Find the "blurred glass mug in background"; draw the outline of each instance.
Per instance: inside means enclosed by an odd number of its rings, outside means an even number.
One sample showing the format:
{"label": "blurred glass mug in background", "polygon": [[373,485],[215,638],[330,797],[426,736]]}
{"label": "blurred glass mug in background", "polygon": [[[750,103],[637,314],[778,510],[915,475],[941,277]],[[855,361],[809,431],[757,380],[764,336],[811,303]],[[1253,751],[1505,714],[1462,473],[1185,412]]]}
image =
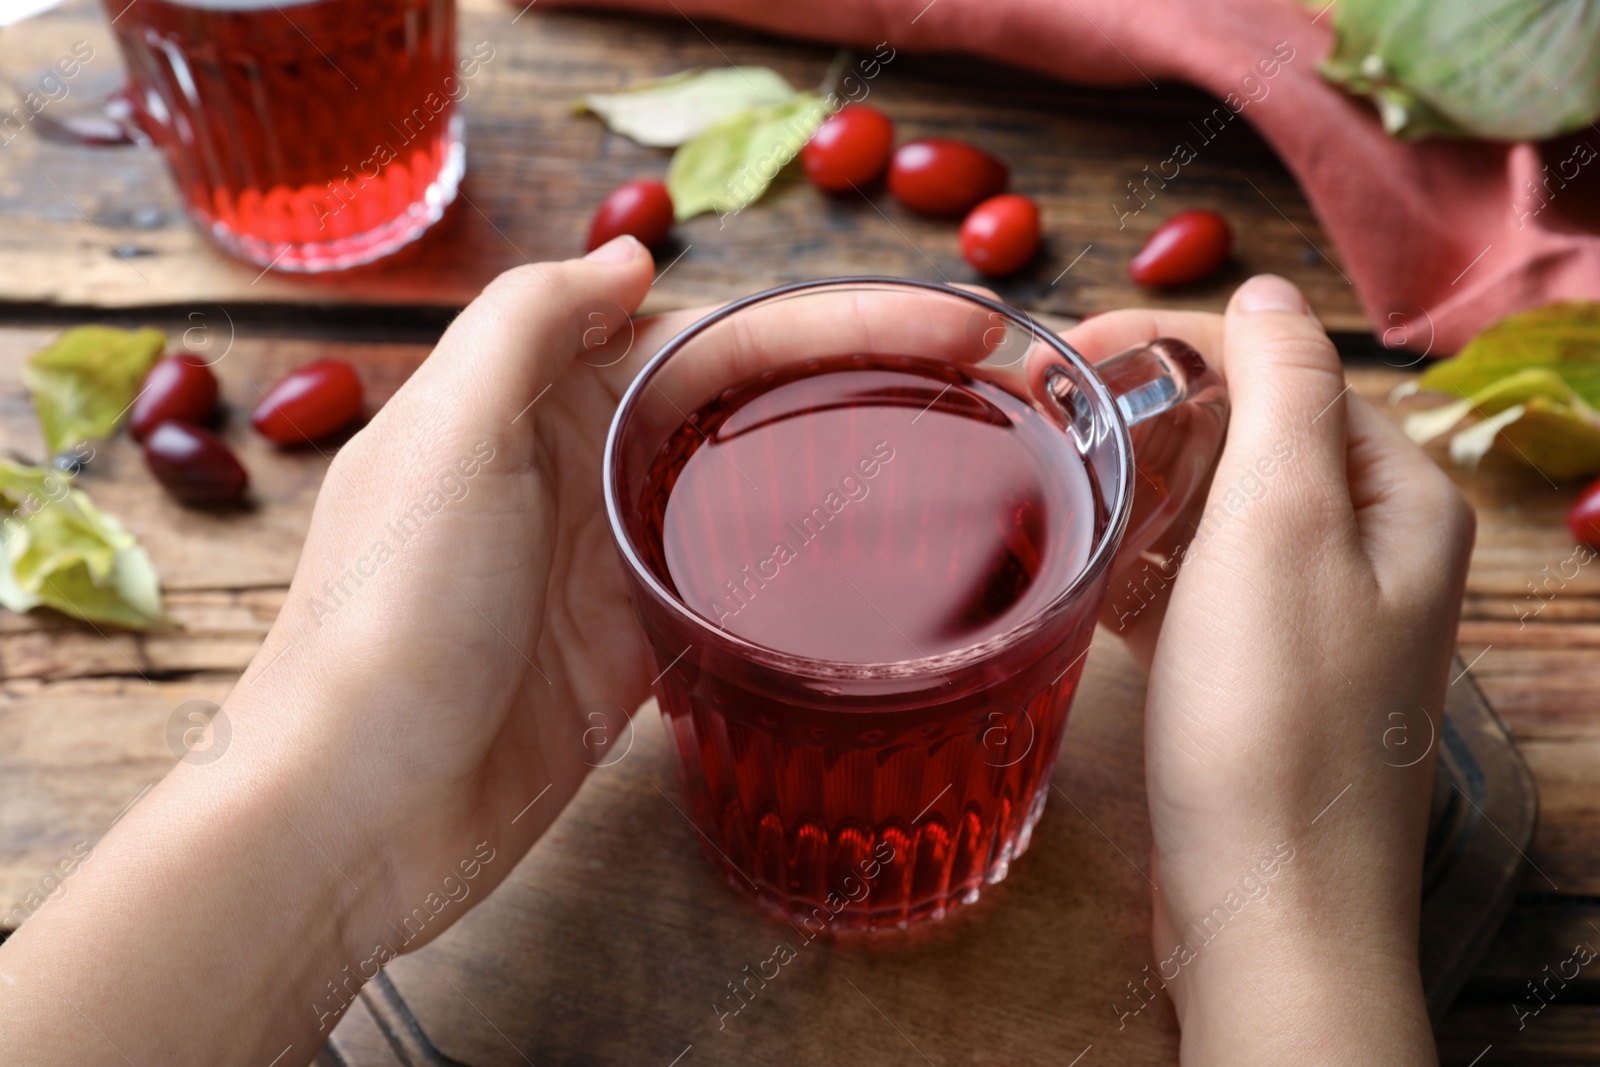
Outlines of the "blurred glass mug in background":
{"label": "blurred glass mug in background", "polygon": [[135,118],[165,154],[189,213],[228,251],[261,267],[304,272],[336,270],[375,260],[420,236],[454,198],[464,169],[463,125],[455,107],[494,50],[485,43],[457,62],[454,0],[104,0],[126,63]]}

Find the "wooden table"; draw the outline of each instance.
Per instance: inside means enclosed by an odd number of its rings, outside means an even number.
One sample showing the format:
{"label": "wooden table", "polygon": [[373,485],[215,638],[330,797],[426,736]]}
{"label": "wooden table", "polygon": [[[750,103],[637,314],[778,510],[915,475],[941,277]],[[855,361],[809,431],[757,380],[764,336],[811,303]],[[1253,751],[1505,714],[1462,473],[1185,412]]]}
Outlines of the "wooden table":
{"label": "wooden table", "polygon": [[[0,434],[5,449],[37,457],[41,441],[18,373],[23,358],[65,325],[87,321],[154,323],[176,335],[199,325],[230,352],[218,365],[225,395],[239,405],[292,366],[327,355],[357,363],[375,403],[387,397],[419,362],[451,313],[503,267],[576,253],[592,207],[614,183],[664,171],[665,159],[569,114],[574,95],[688,67],[732,61],[772,65],[802,87],[820,81],[831,50],[762,38],[725,26],[531,11],[517,20],[495,0],[463,0],[462,44],[492,40],[497,54],[465,106],[470,144],[466,197],[432,235],[391,263],[319,280],[269,276],[217,256],[185,221],[158,159],[146,150],[94,150],[49,143],[28,132],[0,150]],[[965,58],[897,56],[874,85],[872,99],[895,117],[903,134],[971,137],[1011,159],[1017,187],[1041,200],[1051,236],[1036,266],[996,288],[1025,308],[1069,316],[1138,302],[1216,309],[1237,280],[1266,269],[1295,278],[1339,337],[1356,390],[1380,403],[1409,373],[1381,353],[1306,201],[1267,148],[1242,125],[1211,144],[1153,206],[1119,231],[1111,204],[1144,165],[1161,160],[1209,101],[1180,87],[1111,93],[1062,86]],[[158,565],[179,631],[145,636],[97,630],[46,617],[0,615],[0,900],[8,911],[77,841],[93,841],[173,763],[163,735],[172,710],[188,699],[221,700],[253,654],[282,602],[326,460],[315,453],[274,454],[233,421],[228,434],[252,472],[263,506],[243,517],[186,512],[156,491],[127,440],[108,442],[83,484],[141,537]],[[1455,474],[1478,508],[1481,524],[1460,640],[1462,657],[1518,740],[1540,786],[1542,817],[1516,910],[1440,1030],[1446,1064],[1600,1064],[1600,979],[1586,970],[1520,1031],[1512,1003],[1581,941],[1600,946],[1600,715],[1600,567],[1561,568],[1573,551],[1560,520],[1575,491],[1490,459],[1476,475]],[[788,180],[721,231],[712,216],[681,226],[649,306],[659,308],[720,300],[791,279],[868,272],[968,281],[953,227],[912,218],[887,200],[822,200],[802,182]],[[1225,211],[1241,234],[1236,262],[1215,282],[1161,298],[1134,291],[1123,278],[1126,258],[1162,216],[1191,205]],[[95,85],[115,85],[113,54],[96,9],[76,3],[10,32],[4,72],[23,81],[79,38],[96,41]]]}

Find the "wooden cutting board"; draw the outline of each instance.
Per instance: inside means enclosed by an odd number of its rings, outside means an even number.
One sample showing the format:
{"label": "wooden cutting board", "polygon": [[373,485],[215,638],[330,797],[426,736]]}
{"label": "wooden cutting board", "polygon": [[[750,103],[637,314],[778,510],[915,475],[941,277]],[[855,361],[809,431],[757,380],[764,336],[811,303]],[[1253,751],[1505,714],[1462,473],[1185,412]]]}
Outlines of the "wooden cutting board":
{"label": "wooden cutting board", "polygon": [[[1051,799],[1027,855],[977,905],[912,933],[805,942],[792,927],[759,911],[701,856],[696,832],[679,810],[676,780],[659,715],[651,704],[637,715],[626,755],[596,772],[555,827],[494,894],[435,943],[390,965],[337,1027],[323,1062],[364,1065],[673,1064],[1073,1064],[1176,1063],[1177,1023],[1165,998],[1132,1015],[1129,988],[1149,962],[1149,837],[1142,768],[1142,677],[1120,643],[1102,630],[1091,652],[1052,783]],[[1532,779],[1500,723],[1459,662],[1438,744],[1441,758],[1426,878],[1422,956],[1430,1007],[1439,1018],[1508,910],[1536,819]],[[781,943],[795,950],[770,981],[745,983],[740,1001],[727,992],[762,967]]]}

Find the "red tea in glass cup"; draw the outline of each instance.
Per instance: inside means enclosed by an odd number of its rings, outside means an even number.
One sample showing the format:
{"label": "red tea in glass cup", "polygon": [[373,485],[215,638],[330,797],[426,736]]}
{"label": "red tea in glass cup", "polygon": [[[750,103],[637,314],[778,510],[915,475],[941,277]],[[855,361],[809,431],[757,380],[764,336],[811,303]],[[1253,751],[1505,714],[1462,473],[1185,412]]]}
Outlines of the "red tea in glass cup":
{"label": "red tea in glass cup", "polygon": [[1219,377],[1183,342],[1163,339],[1092,366],[1057,337],[1014,309],[965,291],[925,282],[861,277],[790,285],[722,307],[669,342],[633,383],[616,413],[606,448],[606,504],[636,608],[662,674],[654,687],[675,747],[687,812],[729,880],[813,933],[905,926],[974,900],[1023,853],[1042,810],[1072,698],[1110,576],[1160,539],[1186,504],[1207,486],[1229,411]]}
{"label": "red tea in glass cup", "polygon": [[346,268],[378,258],[419,237],[454,198],[465,166],[460,121],[455,109],[486,56],[456,59],[454,0],[105,0],[130,78],[130,95],[140,124],[164,152],[190,214],[228,251],[260,266],[293,271],[322,271]]}

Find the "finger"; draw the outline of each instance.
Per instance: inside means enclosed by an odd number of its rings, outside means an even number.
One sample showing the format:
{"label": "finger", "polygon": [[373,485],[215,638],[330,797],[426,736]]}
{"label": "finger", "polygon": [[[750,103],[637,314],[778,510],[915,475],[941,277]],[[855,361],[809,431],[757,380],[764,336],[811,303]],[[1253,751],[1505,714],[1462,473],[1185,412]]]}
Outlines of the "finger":
{"label": "finger", "polygon": [[667,342],[687,328],[723,306],[719,304],[656,314],[632,320],[628,327],[614,331],[600,348],[582,353],[579,359],[595,369],[614,398],[618,399],[643,367]]}
{"label": "finger", "polygon": [[1062,334],[1062,339],[1093,363],[1161,337],[1174,337],[1188,342],[1211,363],[1220,367],[1223,342],[1223,319],[1213,313],[1146,309],[1128,309],[1097,315],[1080,323]]}
{"label": "finger", "polygon": [[[1094,362],[1163,336],[1185,339],[1215,363],[1219,363],[1222,344],[1222,317],[1213,313],[1140,309],[1110,312],[1086,321],[1061,334],[1064,339],[1087,358]],[[710,305],[692,309],[662,313],[633,321],[633,331],[614,330],[603,349],[583,354],[583,360],[598,368],[618,368],[607,375],[607,381],[620,393],[651,357],[676,334],[725,305]],[[960,336],[946,335],[935,339],[941,349],[959,362],[973,362],[993,354],[998,336],[985,328],[975,343],[969,343],[963,330]],[[976,285],[955,286],[997,300],[994,291]]]}
{"label": "finger", "polygon": [[624,235],[577,260],[526,265],[500,274],[453,322],[429,358],[394,398],[402,403],[417,395],[435,404],[447,396],[485,424],[516,422],[569,369],[578,353],[622,329],[651,286],[652,258],[640,242]]}
{"label": "finger", "polygon": [[1433,587],[1452,576],[1464,574],[1474,537],[1475,514],[1455,484],[1414,442],[1363,398],[1352,394],[1347,400],[1349,446],[1348,479],[1360,540],[1383,587],[1393,589],[1411,579]]}
{"label": "finger", "polygon": [[1296,464],[1316,495],[1349,513],[1346,479],[1346,418],[1342,409],[1347,389],[1337,352],[1299,291],[1289,281],[1273,275],[1258,275],[1242,285],[1230,301],[1224,320],[1223,361],[1232,410],[1228,441],[1218,478],[1230,467],[1285,445],[1301,458]]}
{"label": "finger", "polygon": [[[693,353],[672,376],[673,390],[693,394],[715,391],[728,384],[753,378],[767,371],[820,357],[849,355],[920,356],[970,364],[986,358],[1009,337],[1005,319],[988,307],[932,290],[865,287],[819,290],[749,306],[705,329],[692,340]],[[691,311],[669,313],[635,322],[631,339],[622,330],[612,334],[603,351],[585,352],[584,361],[600,370],[609,388],[619,395],[660,348],[683,330],[719,309],[704,308]]]}

